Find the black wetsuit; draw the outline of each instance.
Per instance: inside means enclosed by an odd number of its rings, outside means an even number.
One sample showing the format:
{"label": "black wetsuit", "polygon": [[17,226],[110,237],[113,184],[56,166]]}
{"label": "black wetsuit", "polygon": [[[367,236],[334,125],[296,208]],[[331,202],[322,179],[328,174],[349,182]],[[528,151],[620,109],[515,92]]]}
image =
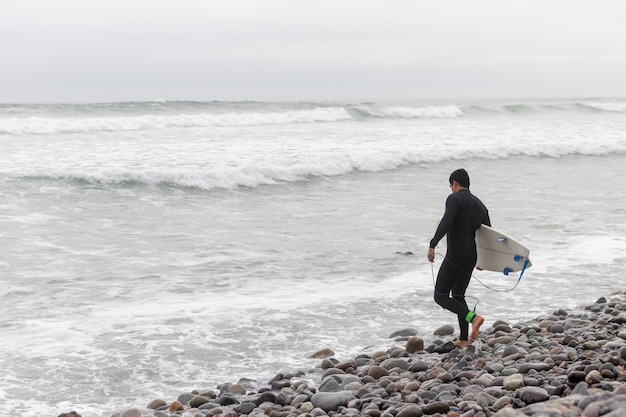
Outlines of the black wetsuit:
{"label": "black wetsuit", "polygon": [[468,340],[468,323],[465,318],[470,311],[465,300],[465,292],[468,286],[477,258],[475,239],[475,232],[482,224],[491,225],[487,209],[483,203],[466,188],[450,195],[446,201],[446,210],[430,243],[430,248],[435,248],[444,235],[447,235],[447,250],[445,258],[439,270],[435,287],[435,301],[444,308],[457,314],[460,328],[460,340]]}

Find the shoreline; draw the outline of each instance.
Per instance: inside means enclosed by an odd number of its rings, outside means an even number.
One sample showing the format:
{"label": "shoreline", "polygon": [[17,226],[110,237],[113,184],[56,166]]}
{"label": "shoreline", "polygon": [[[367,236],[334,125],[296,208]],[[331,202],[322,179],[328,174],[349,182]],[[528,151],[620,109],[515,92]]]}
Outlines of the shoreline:
{"label": "shoreline", "polygon": [[[600,299],[575,311],[556,309],[553,313],[515,324],[497,320],[490,326],[483,325],[478,340],[465,349],[453,347],[450,325],[442,326],[429,346],[407,329],[394,332],[392,346],[385,351],[365,352],[353,358],[336,358],[329,348],[314,354],[321,362],[313,369],[278,375],[266,382],[243,379],[234,384],[223,384],[214,389],[201,389],[180,394],[177,399],[154,399],[144,408],[127,408],[114,413],[110,417],[203,417],[207,416],[238,417],[312,417],[335,416],[400,417],[441,416],[454,417],[519,417],[528,415],[583,417],[623,415],[626,404],[626,293],[619,292]],[[80,417],[78,411],[61,413],[58,417]]]}

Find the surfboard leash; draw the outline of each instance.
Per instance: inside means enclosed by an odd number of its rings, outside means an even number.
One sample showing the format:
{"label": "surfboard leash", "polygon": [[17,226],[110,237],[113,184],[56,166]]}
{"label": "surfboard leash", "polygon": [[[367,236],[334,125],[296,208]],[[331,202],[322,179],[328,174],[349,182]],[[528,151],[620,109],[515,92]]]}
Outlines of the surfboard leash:
{"label": "surfboard leash", "polygon": [[[436,286],[434,270],[434,262],[431,262],[431,271],[433,283],[433,286],[435,294],[449,296],[449,294],[442,293],[436,291]],[[479,299],[473,296],[468,295],[464,295],[464,298],[468,298],[476,301],[472,310],[468,315],[469,316],[469,314],[475,315],[476,309],[480,301]],[[460,267],[449,261],[447,261],[458,269],[464,272]],[[443,257],[440,253],[436,253],[436,255]]]}
{"label": "surfboard leash", "polygon": [[[485,284],[472,273],[471,274],[471,278],[475,279],[479,284],[488,289],[495,292],[508,292],[514,290],[519,284],[527,266],[529,260],[526,260],[525,264],[514,286],[510,288],[506,289],[497,289]],[[445,256],[440,253],[435,253],[446,261],[462,272],[467,272],[454,263],[449,260],[445,260]],[[433,282],[433,287],[436,288],[435,276],[434,271],[434,262],[431,262],[431,271]],[[480,302],[478,298],[471,296],[465,295],[465,298],[469,298],[475,300],[476,302],[473,309],[474,313],[479,302]],[[435,292],[437,294],[449,296],[449,294],[437,293],[435,289]]]}

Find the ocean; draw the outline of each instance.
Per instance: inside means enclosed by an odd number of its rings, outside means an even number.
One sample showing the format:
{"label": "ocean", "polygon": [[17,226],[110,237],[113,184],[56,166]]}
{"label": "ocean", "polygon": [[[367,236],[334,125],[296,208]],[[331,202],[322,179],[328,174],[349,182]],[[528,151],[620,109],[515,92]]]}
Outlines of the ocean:
{"label": "ocean", "polygon": [[[626,256],[626,98],[587,98],[583,99],[329,102],[206,102],[164,101],[84,104],[0,104],[0,370],[0,415],[25,416],[57,415],[74,409],[84,417],[104,417],[129,407],[145,407],[152,399],[174,400],[180,393],[250,378],[264,384],[277,373],[306,370],[319,364],[310,354],[328,347],[344,360],[372,347],[385,349],[396,344],[389,336],[398,329],[413,328],[427,341],[434,341],[433,330],[456,319],[433,302],[433,282],[442,258],[431,265],[426,258],[428,243],[443,212],[450,171],[462,167],[469,171],[472,191],[488,206],[493,226],[529,247],[533,266],[521,277],[477,270],[466,295],[489,326],[498,319],[513,323],[562,308],[573,309],[616,291],[624,291]],[[443,241],[436,252],[446,253]]]}

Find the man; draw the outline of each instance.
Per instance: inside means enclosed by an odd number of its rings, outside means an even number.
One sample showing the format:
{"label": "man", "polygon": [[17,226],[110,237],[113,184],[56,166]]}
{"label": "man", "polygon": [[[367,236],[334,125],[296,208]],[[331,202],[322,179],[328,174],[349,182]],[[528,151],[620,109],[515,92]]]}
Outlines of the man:
{"label": "man", "polygon": [[[464,348],[477,339],[480,326],[484,323],[484,318],[470,311],[465,300],[465,292],[469,284],[473,270],[476,265],[477,257],[475,238],[475,232],[483,223],[491,227],[488,211],[484,204],[469,191],[470,181],[468,173],[463,169],[457,169],[450,175],[449,181],[452,194],[447,198],[445,212],[430,243],[427,256],[430,262],[434,262],[435,248],[444,235],[447,235],[447,251],[443,262],[439,270],[435,287],[434,299],[441,306],[457,315],[460,329],[459,339],[454,342],[455,346]],[[472,331],[468,342],[469,322],[472,324]]]}

